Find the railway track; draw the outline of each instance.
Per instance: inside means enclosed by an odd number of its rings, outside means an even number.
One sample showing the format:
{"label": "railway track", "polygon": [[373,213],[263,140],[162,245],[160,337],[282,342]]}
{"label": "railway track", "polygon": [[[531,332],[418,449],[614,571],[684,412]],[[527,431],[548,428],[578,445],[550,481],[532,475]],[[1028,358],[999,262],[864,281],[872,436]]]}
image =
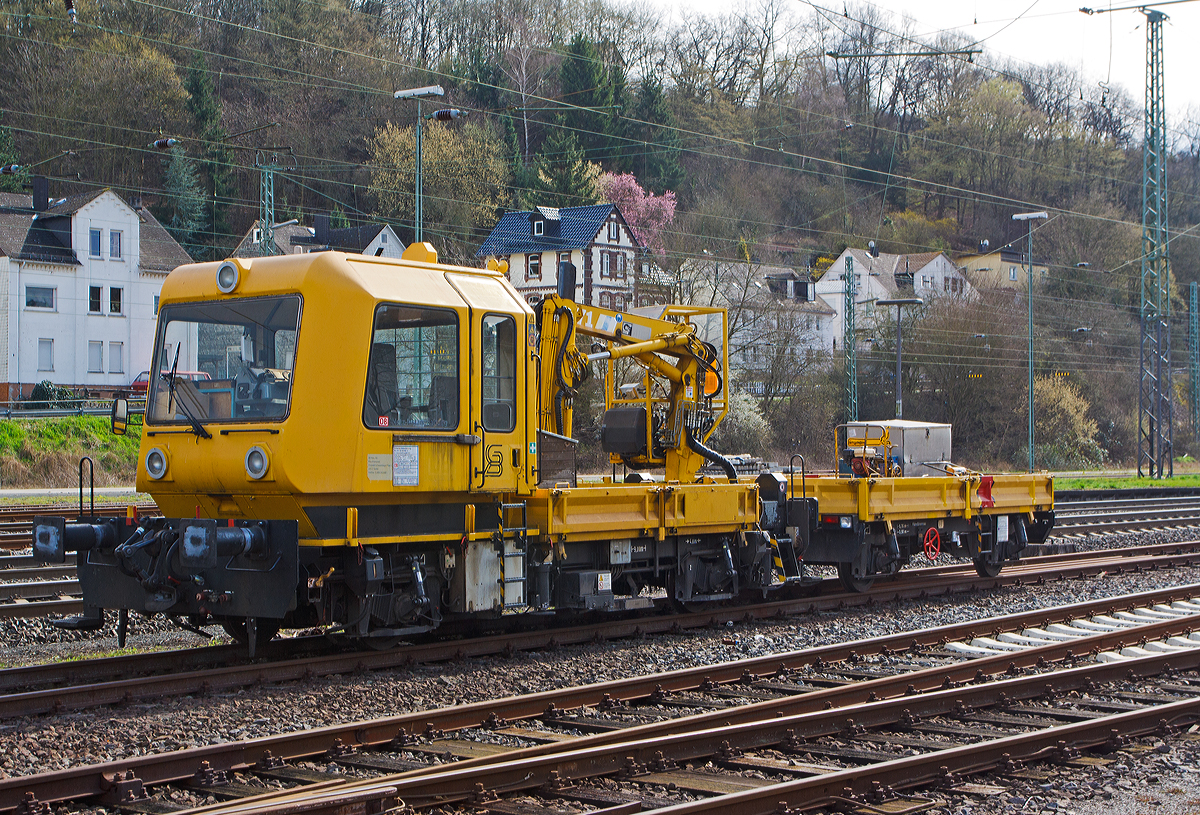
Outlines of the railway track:
{"label": "railway track", "polygon": [[[161,793],[169,783],[199,799],[235,800],[208,812],[283,811],[303,798],[305,812],[338,811],[355,801],[368,813],[401,801],[414,808],[461,806],[507,815],[549,813],[556,799],[569,799],[590,809],[684,813],[724,810],[755,815],[825,805],[880,806],[905,787],[932,783],[954,791],[971,774],[994,768],[1021,773],[1014,756],[1077,762],[1080,748],[1122,749],[1134,737],[1200,721],[1200,609],[1200,584],[1173,589],[625,680],[446,708],[0,781],[0,811],[82,798],[143,812],[169,812],[182,807]],[[301,785],[296,791],[266,791],[268,778]]]}
{"label": "railway track", "polygon": [[749,606],[738,606],[692,614],[646,616],[586,625],[521,631],[464,639],[415,643],[387,651],[346,651],[346,646],[317,637],[276,640],[265,650],[267,661],[247,661],[244,647],[234,645],[135,654],[66,663],[52,663],[0,670],[0,719],[84,709],[110,704],[128,704],[184,695],[225,693],[259,685],[392,669],[418,663],[434,663],[607,639],[667,634],[750,619],[767,619],[981,590],[1003,585],[1017,585],[1095,575],[1155,569],[1200,563],[1200,542],[1190,545],[1158,545],[1132,555],[1129,549],[1040,557],[991,579],[978,576],[971,565],[914,570],[901,580],[879,584],[862,594],[841,594],[837,579],[828,579],[819,594]]}

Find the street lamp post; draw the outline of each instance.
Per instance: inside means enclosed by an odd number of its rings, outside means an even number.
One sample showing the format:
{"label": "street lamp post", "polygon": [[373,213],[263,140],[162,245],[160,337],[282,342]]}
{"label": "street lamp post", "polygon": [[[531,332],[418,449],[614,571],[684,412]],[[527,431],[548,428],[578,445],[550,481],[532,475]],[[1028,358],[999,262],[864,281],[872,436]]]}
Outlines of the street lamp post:
{"label": "street lamp post", "polygon": [[1034,444],[1034,350],[1033,317],[1033,281],[1032,238],[1033,220],[1048,219],[1048,213],[1044,211],[1016,214],[1011,217],[1015,221],[1028,221],[1027,275],[1028,329],[1028,425],[1029,473],[1034,472],[1035,463]]}
{"label": "street lamp post", "polygon": [[423,220],[422,199],[422,128],[421,99],[433,96],[443,96],[446,91],[439,85],[395,91],[394,99],[416,98],[417,102],[417,113],[415,157],[415,242],[421,243],[423,238],[422,224]]}
{"label": "street lamp post", "polygon": [[896,419],[903,419],[901,372],[902,346],[901,329],[901,310],[904,305],[922,305],[924,301],[920,298],[914,297],[910,298],[897,298],[876,300],[876,306],[896,306],[897,312],[896,386]]}

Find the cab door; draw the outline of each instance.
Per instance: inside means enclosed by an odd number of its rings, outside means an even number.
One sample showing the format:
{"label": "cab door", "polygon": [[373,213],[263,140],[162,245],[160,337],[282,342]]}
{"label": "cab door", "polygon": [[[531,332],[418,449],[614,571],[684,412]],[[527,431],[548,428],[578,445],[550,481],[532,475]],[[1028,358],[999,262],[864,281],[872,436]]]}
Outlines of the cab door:
{"label": "cab door", "polygon": [[525,401],[517,398],[525,386],[523,334],[524,316],[505,288],[498,280],[489,277],[448,274],[448,278],[470,306],[470,347],[468,413],[468,432],[481,440],[472,448],[469,484],[472,491],[499,492],[516,492],[525,463]]}

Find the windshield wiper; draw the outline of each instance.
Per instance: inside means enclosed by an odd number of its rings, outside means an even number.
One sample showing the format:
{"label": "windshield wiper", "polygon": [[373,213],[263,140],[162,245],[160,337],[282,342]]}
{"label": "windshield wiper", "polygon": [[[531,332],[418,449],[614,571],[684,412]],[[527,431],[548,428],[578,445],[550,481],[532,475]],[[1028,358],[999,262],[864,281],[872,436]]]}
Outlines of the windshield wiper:
{"label": "windshield wiper", "polygon": [[182,343],[177,345],[174,361],[169,375],[160,374],[168,383],[168,405],[174,403],[175,407],[187,418],[192,427],[192,432],[200,438],[211,439],[211,435],[206,429],[194,416],[184,401],[175,399],[175,392],[180,348]]}

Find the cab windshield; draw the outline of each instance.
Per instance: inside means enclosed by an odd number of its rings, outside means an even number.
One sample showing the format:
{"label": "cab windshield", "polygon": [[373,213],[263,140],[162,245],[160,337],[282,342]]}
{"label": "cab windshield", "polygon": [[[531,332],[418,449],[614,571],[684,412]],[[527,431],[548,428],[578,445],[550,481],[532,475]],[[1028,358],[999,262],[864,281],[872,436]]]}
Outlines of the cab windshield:
{"label": "cab windshield", "polygon": [[301,310],[300,296],[286,296],[170,305],[162,307],[147,400],[147,419],[154,423],[253,421],[285,418],[289,411],[295,353]]}

